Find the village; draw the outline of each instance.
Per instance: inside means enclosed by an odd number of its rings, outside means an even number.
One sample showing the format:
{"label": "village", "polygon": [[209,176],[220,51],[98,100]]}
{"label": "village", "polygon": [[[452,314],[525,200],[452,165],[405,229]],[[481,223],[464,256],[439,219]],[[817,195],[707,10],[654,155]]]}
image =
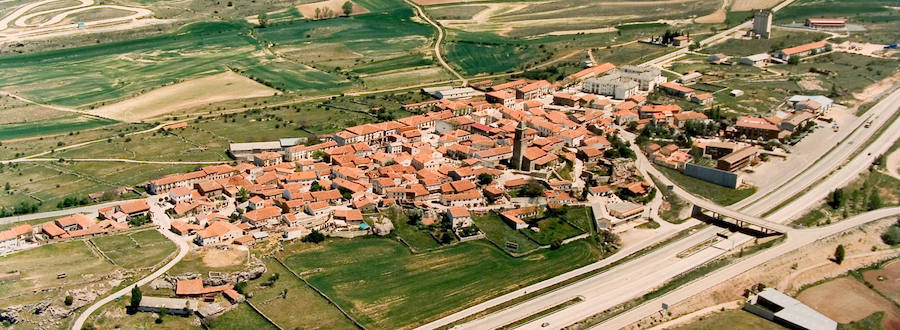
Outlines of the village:
{"label": "village", "polygon": [[[614,253],[629,232],[661,222],[658,212],[672,207],[659,190],[666,190],[637,165],[637,158],[646,156],[655,166],[671,169],[683,175],[735,190],[753,186],[753,171],[771,158],[789,158],[790,147],[818,128],[836,132],[841,128],[832,118],[836,101],[824,95],[793,95],[771,109],[759,109],[758,115],[740,115],[733,121],[724,120],[714,92],[692,88],[702,73],[687,72],[674,79],[662,67],[587,63],[583,69],[558,81],[518,79],[500,82],[482,80],[463,87],[445,86],[422,88],[420,92],[435,99],[402,106],[416,115],[383,122],[358,125],[312,138],[285,137],[279,141],[232,143],[226,152],[235,160],[228,164],[201,166],[196,171],[162,176],[141,187],[149,197],[120,202],[92,213],[76,213],[37,225],[21,224],[0,232],[0,255],[56,242],[116,233],[136,228],[159,227],[194,251],[206,249],[250,249],[295,240],[317,243],[328,237],[347,239],[369,235],[386,236],[397,230],[397,220],[432,237],[441,246],[486,238],[478,217],[498,216],[511,230],[525,234],[540,249],[555,249],[580,239],[590,239],[591,229],[568,231],[539,223],[576,207],[589,209],[590,228],[606,237],[602,243]],[[244,301],[243,275],[226,279],[205,274],[172,278],[156,284],[173,292],[167,296],[144,296],[131,306],[137,311],[211,317],[225,311],[218,294],[231,304]],[[714,54],[705,61],[710,65],[764,67],[772,63],[785,64],[834,49],[835,45],[820,41],[734,59],[724,54]],[[766,39],[771,31],[771,12],[758,11],[751,36]],[[685,48],[693,43],[689,36],[676,35],[649,41]],[[512,256],[529,254],[514,240],[491,243]],[[845,20],[813,20],[807,24],[841,25]],[[746,91],[731,89],[724,91],[731,98],[740,98]],[[185,122],[162,128],[174,132],[191,125]]]}

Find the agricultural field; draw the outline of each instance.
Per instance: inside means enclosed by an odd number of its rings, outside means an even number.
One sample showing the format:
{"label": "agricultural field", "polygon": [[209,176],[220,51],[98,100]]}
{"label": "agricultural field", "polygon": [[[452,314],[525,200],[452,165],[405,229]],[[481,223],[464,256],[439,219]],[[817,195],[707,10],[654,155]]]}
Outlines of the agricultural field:
{"label": "agricultural field", "polygon": [[879,312],[885,312],[881,325],[886,329],[892,329],[900,325],[900,308],[865,285],[852,277],[842,277],[802,290],[796,298],[807,305],[839,323],[848,323],[865,318],[874,313]]}
{"label": "agricultural field", "polygon": [[[102,109],[101,113],[120,119],[121,108],[134,106],[140,112],[150,111],[150,115],[190,106],[198,107],[226,100],[224,95],[211,94],[210,90],[220,90],[231,98],[267,96],[275,92],[231,76],[216,75],[230,69],[271,88],[304,95],[336,94],[348,89],[396,87],[405,81],[391,78],[376,79],[384,72],[411,67],[438,68],[431,60],[427,46],[434,32],[433,27],[412,20],[414,13],[399,0],[359,1],[360,5],[373,9],[373,13],[323,20],[294,19],[278,22],[261,29],[242,21],[189,24],[171,33],[118,42],[22,55],[0,57],[0,63],[4,68],[0,76],[4,83],[3,91],[12,92],[37,102],[61,105],[83,109]],[[434,81],[446,78],[443,72],[431,72]],[[387,64],[382,72],[372,61]],[[229,88],[214,88],[222,79]],[[197,78],[216,77],[215,82]],[[352,71],[357,64],[361,66],[359,73]],[[188,97],[202,99],[185,103]],[[361,74],[370,79],[364,83],[360,78]],[[243,93],[233,93],[242,87]],[[307,52],[314,47],[318,52]]]}
{"label": "agricultural field", "polygon": [[78,116],[75,113],[57,110],[38,105],[28,103],[8,95],[0,94],[0,125],[29,123],[34,122],[40,122],[46,120]]}
{"label": "agricultural field", "polygon": [[[475,3],[452,1],[418,0],[417,3],[424,5],[428,11],[439,17],[444,17],[440,22],[451,29],[456,29],[468,32],[488,32],[514,38],[531,37],[562,32],[574,34],[580,31],[591,31],[600,28],[609,28],[623,23],[668,20],[687,23],[692,18],[706,15],[711,13],[721,6],[721,2],[714,0],[675,0],[644,2],[633,2],[616,0],[600,2],[581,0],[556,0],[539,2],[525,1],[483,1]],[[473,5],[486,8],[474,13]],[[454,17],[455,12],[463,13]]]}
{"label": "agricultural field", "polygon": [[[473,221],[480,230],[485,233],[487,239],[506,250],[510,252],[519,253],[523,253],[538,248],[538,244],[531,240],[520,232],[512,228],[502,220],[497,213],[491,212],[482,216],[473,217]],[[513,249],[505,245],[508,242],[514,243],[518,245],[518,249]]]}
{"label": "agricultural field", "polygon": [[[85,324],[92,324],[103,329],[173,329],[171,330],[191,329],[195,330],[202,329],[199,318],[195,316],[189,317],[184,317],[172,315],[168,315],[164,317],[162,323],[156,324],[157,315],[153,313],[143,313],[127,314],[126,309],[130,302],[127,296],[117,301],[113,301],[106,304],[91,315]],[[150,294],[145,293],[148,297]]]}
{"label": "agricultural field", "polygon": [[863,273],[863,277],[867,282],[872,284],[873,288],[890,299],[896,304],[900,299],[900,262],[893,261],[883,266],[880,269],[868,270]]}
{"label": "agricultural field", "polygon": [[24,123],[10,124],[3,124],[0,128],[0,140],[7,140],[65,133],[95,128],[116,123],[116,121],[107,119],[81,115],[76,115]]}
{"label": "agricultural field", "polygon": [[439,248],[440,246],[439,242],[425,229],[420,229],[415,225],[411,225],[407,223],[408,217],[393,211],[394,210],[389,210],[385,213],[391,220],[397,234],[401,238],[414,249],[421,251]]}
{"label": "agricultural field", "polygon": [[91,112],[97,115],[122,121],[134,122],[183,109],[226,100],[271,96],[280,92],[231,71],[227,71],[222,73],[179,83],[156,89],[136,97],[117,103],[104,106]]}
{"label": "agricultural field", "polygon": [[780,29],[776,27],[772,31],[772,35],[770,39],[755,39],[751,40],[741,39],[729,39],[721,43],[703,49],[703,52],[711,54],[722,53],[733,57],[733,61],[738,61],[740,56],[746,56],[761,53],[770,53],[777,50],[804,44],[822,40],[829,36],[828,34],[816,32],[805,32],[792,30]]}
{"label": "agricultural field", "polygon": [[175,245],[156,230],[151,229],[120,235],[102,236],[90,239],[104,254],[115,262],[119,266],[130,269],[142,268],[155,266],[177,250]]}
{"label": "agricultural field", "polygon": [[121,187],[132,187],[167,174],[193,171],[198,165],[168,165],[121,163],[104,163],[104,166],[97,166],[97,163],[85,162],[60,163],[56,162],[38,162],[36,163],[20,163],[4,166],[0,171],[2,185],[9,183],[11,189],[0,194],[0,207],[12,208],[23,203],[37,205],[37,211],[45,211],[57,209],[58,203],[68,196],[85,196],[90,193],[100,192]]}
{"label": "agricultural field", "polygon": [[[299,279],[295,277],[282,265],[271,259],[266,259],[267,272],[259,279],[248,282],[247,290],[253,293],[253,297],[249,299],[259,310],[270,318],[283,329],[307,329],[311,328],[332,329],[355,329],[355,325],[335,307]],[[278,279],[272,286],[261,286],[274,274],[278,274]],[[298,313],[285,312],[291,310],[303,311]],[[287,291],[286,295],[282,297],[282,292]]]}
{"label": "agricultural field", "polygon": [[210,329],[236,330],[243,329],[258,329],[260,330],[273,329],[277,328],[267,321],[249,306],[245,303],[241,303],[236,308],[217,317],[213,321],[209,322],[208,327]]}
{"label": "agricultural field", "polygon": [[285,263],[298,273],[315,269],[320,270],[306,276],[310,283],[324,292],[367,328],[390,328],[411,327],[447,313],[514,289],[596,261],[600,258],[599,252],[582,239],[555,250],[546,250],[521,258],[512,258],[486,242],[468,242],[419,254],[411,254],[403,244],[393,240],[377,238],[330,240],[321,246],[286,257]]}
{"label": "agricultural field", "polygon": [[522,230],[524,234],[532,239],[542,245],[548,245],[585,233],[568,223],[563,217],[555,216],[547,216],[546,214],[544,218],[536,219],[532,222],[533,225],[538,231],[530,229]]}

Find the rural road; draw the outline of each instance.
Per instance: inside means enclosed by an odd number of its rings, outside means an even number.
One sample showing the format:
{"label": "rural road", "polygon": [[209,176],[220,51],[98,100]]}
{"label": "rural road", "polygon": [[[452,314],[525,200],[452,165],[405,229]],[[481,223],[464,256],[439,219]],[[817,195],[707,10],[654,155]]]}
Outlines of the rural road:
{"label": "rural road", "polygon": [[[137,160],[127,159],[105,158],[59,158],[66,161],[81,162],[122,162],[129,163],[152,164],[177,165],[211,165],[229,163],[232,161],[159,161]],[[60,159],[48,158],[30,158],[26,159],[9,160],[10,163],[17,162],[29,162],[52,161],[57,161]]]}
{"label": "rural road", "polygon": [[[162,217],[169,218],[164,212],[154,212],[154,221],[159,226],[158,231],[163,235],[174,243],[179,247],[179,252],[174,258],[162,267],[146,277],[145,277],[133,284],[126,287],[95,302],[82,312],[76,320],[71,328],[73,330],[78,330],[82,329],[85,323],[90,316],[102,306],[118,298],[130,293],[131,289],[136,286],[140,287],[152,281],[162,275],[183,259],[190,249],[190,244],[181,237],[176,235],[169,230],[169,226],[168,219],[162,219]],[[155,206],[155,202],[151,205]]]}
{"label": "rural road", "polygon": [[409,0],[404,1],[411,6],[417,11],[417,15],[428,23],[436,28],[438,32],[438,35],[435,41],[434,49],[435,55],[438,60],[442,65],[462,82],[462,86],[468,86],[468,80],[451,67],[444,59],[440,49],[445,35],[444,29],[436,22],[430,18],[420,6]]}

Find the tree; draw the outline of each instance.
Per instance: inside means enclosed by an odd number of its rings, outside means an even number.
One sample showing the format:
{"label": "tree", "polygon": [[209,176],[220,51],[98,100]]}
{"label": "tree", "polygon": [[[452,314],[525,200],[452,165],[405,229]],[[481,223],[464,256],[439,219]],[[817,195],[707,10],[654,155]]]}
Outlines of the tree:
{"label": "tree", "polygon": [[788,63],[792,65],[796,65],[800,63],[800,58],[796,56],[791,56],[788,61]]}
{"label": "tree", "polygon": [[327,155],[326,153],[320,150],[317,150],[312,153],[311,157],[316,160],[323,160]]}
{"label": "tree", "polygon": [[833,209],[837,209],[843,206],[845,202],[845,197],[843,193],[843,190],[839,188],[832,192],[830,196],[828,204]]}
{"label": "tree", "polygon": [[845,250],[844,246],[841,244],[837,246],[837,247],[834,254],[834,260],[837,264],[841,264],[845,257]]}
{"label": "tree", "polygon": [[453,239],[452,235],[448,232],[443,232],[440,239],[442,244],[448,244],[452,242],[453,240]]}
{"label": "tree", "polygon": [[418,212],[413,212],[415,213],[411,213],[408,217],[407,224],[411,225],[415,225],[421,220],[422,216],[423,215]]}
{"label": "tree", "polygon": [[73,297],[71,295],[67,295],[64,300],[64,304],[67,306],[71,306],[73,303]]}
{"label": "tree", "polygon": [[132,308],[136,308],[139,306],[142,299],[142,293],[138,286],[136,285],[132,288],[131,293],[131,298],[130,302]]}
{"label": "tree", "polygon": [[877,189],[872,191],[868,205],[868,210],[874,210],[883,207],[883,202],[877,190]]}
{"label": "tree", "polygon": [[888,228],[886,232],[881,236],[882,240],[887,244],[894,246],[900,244],[900,222],[898,222]]}
{"label": "tree", "polygon": [[304,242],[316,243],[316,244],[321,242],[325,240],[325,238],[324,234],[323,234],[317,230],[313,230],[309,235],[305,236],[302,240]]}
{"label": "tree", "polygon": [[258,15],[258,28],[263,28],[267,27],[268,23],[268,17],[266,13],[262,13]]}
{"label": "tree", "polygon": [[493,178],[490,174],[486,173],[482,173],[478,175],[478,177],[479,183],[482,185],[488,185],[493,182]]}
{"label": "tree", "polygon": [[527,197],[538,197],[543,196],[545,189],[544,185],[538,181],[533,179],[530,179],[522,190],[522,194]]}
{"label": "tree", "polygon": [[311,184],[310,189],[311,192],[321,191],[325,190],[325,188],[321,186],[318,182],[319,181],[315,181]]}
{"label": "tree", "polygon": [[351,1],[347,1],[342,5],[342,9],[345,16],[349,16],[352,13],[353,9],[353,4]]}
{"label": "tree", "polygon": [[243,187],[241,187],[238,192],[237,197],[237,201],[242,203],[248,200],[249,198],[249,191],[248,191]]}
{"label": "tree", "polygon": [[241,281],[234,285],[234,290],[243,295],[246,295],[246,292],[247,282]]}

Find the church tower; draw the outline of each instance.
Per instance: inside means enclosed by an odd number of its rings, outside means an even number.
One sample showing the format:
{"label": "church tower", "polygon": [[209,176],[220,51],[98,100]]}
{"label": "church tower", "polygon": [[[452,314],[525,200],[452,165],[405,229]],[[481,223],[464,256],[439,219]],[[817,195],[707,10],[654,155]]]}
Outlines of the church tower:
{"label": "church tower", "polygon": [[520,121],[516,128],[513,143],[513,150],[512,157],[510,161],[511,168],[516,169],[521,169],[523,157],[526,149],[525,135],[526,127],[524,121]]}

